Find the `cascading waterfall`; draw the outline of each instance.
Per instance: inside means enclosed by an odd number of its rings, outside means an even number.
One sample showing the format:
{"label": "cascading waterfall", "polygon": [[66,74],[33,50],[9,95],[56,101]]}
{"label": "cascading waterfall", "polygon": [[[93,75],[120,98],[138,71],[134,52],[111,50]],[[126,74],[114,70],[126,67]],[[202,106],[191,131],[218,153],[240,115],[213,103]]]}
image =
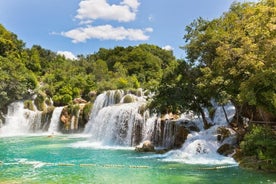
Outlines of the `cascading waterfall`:
{"label": "cascading waterfall", "polygon": [[[214,125],[210,128],[206,130],[202,130],[199,132],[192,132],[188,135],[187,139],[181,149],[171,151],[164,155],[164,160],[169,161],[174,161],[187,163],[192,164],[236,164],[233,158],[223,156],[217,153],[217,149],[225,142],[230,141],[231,137],[230,137],[222,142],[219,142],[217,137],[218,133],[218,128],[223,127],[227,128],[228,125],[225,116],[223,112],[222,107],[217,107],[213,121]],[[228,104],[225,108],[227,115],[230,120],[234,117],[235,112],[235,108]],[[198,122],[202,124],[199,120]]]}
{"label": "cascading waterfall", "polygon": [[21,101],[19,102],[15,102],[9,105],[8,108],[8,112],[5,118],[5,122],[4,126],[0,128],[0,135],[3,136],[23,135],[28,133],[32,133],[39,132],[41,129],[41,120],[42,112],[38,111],[33,111],[26,109],[24,109],[24,105]]}
{"label": "cascading waterfall", "polygon": [[94,103],[94,107],[91,114],[91,119],[87,124],[84,132],[91,135],[91,140],[93,141],[100,142],[107,145],[114,145],[131,146],[136,145],[143,140],[143,125],[147,118],[145,114],[147,113],[145,112],[142,113],[138,110],[145,105],[146,101],[143,96],[139,97],[135,95],[129,94],[125,94],[125,92],[120,90],[113,91],[108,91],[98,96]]}
{"label": "cascading waterfall", "polygon": [[52,133],[57,133],[59,130],[59,125],[60,119],[59,121],[61,113],[63,109],[63,107],[56,107],[53,112],[49,127],[48,132],[49,133],[54,134]]}

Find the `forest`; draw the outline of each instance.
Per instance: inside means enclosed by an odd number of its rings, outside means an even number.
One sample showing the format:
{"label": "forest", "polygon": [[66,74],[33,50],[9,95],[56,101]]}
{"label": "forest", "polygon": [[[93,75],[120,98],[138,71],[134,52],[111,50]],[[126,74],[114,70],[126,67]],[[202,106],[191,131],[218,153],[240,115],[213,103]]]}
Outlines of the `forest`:
{"label": "forest", "polygon": [[[156,94],[148,107],[153,111],[164,114],[170,112],[178,114],[191,110],[202,115],[205,127],[211,126],[204,117],[203,107],[211,109],[211,99],[222,105],[230,102],[236,107],[236,115],[232,123],[240,133],[239,157],[249,159],[253,162],[257,161],[264,161],[268,170],[276,171],[276,136],[275,129],[268,124],[276,123],[276,6],[274,0],[263,0],[257,3],[233,3],[229,10],[218,18],[211,20],[206,20],[200,17],[186,27],[183,39],[185,43],[181,47],[186,54],[186,58],[180,59],[175,58],[172,51],[165,50],[156,45],[142,44],[135,46],[122,47],[118,46],[111,49],[100,48],[96,53],[85,55],[79,55],[76,60],[70,60],[50,50],[45,49],[39,45],[34,45],[30,48],[26,48],[24,41],[20,40],[17,35],[7,30],[4,26],[0,24],[0,110],[2,114],[6,112],[8,104],[17,100],[30,99],[35,93],[38,101],[53,100],[55,106],[71,105],[76,97],[89,101],[93,100],[90,93],[94,92],[98,94],[106,90],[115,89],[123,89],[132,90],[140,88],[146,89]],[[249,122],[249,127],[243,129],[243,121]],[[253,122],[261,122],[265,125],[258,125]],[[42,106],[38,110],[44,110]]]}

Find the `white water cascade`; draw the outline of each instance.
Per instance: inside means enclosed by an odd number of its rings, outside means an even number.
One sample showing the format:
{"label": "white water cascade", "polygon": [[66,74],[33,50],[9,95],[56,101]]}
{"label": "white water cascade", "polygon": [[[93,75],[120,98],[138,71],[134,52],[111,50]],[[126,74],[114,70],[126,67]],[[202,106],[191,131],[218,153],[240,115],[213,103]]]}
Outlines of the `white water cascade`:
{"label": "white water cascade", "polygon": [[58,132],[59,130],[59,124],[60,120],[59,119],[61,115],[61,113],[63,109],[63,107],[56,107],[53,112],[49,127],[48,132],[49,133],[53,134]]}
{"label": "white water cascade", "polygon": [[26,109],[24,109],[24,105],[21,101],[19,102],[15,102],[9,105],[8,108],[8,112],[5,118],[5,122],[4,126],[0,128],[0,136],[13,136],[22,135],[30,133],[35,133],[40,131],[41,129],[41,117],[42,113],[39,111],[33,111]]}
{"label": "white water cascade", "polygon": [[146,105],[146,100],[143,95],[139,96],[134,95],[126,93],[120,90],[106,92],[98,96],[94,104],[94,107],[92,111],[90,120],[87,124],[85,128],[85,133],[91,135],[91,141],[100,142],[105,145],[112,145],[131,146],[135,145],[139,143],[143,140],[143,127],[147,119],[146,112],[141,112],[141,108]]}
{"label": "white water cascade", "polygon": [[[166,161],[171,161],[182,162],[190,164],[236,164],[233,158],[223,156],[217,153],[218,148],[225,143],[229,143],[233,141],[234,133],[228,126],[222,107],[217,107],[213,121],[214,125],[210,128],[206,130],[202,130],[199,132],[192,132],[188,135],[187,139],[181,149],[171,151],[161,157]],[[218,138],[218,128],[223,127],[229,130],[233,136],[225,139],[223,142],[219,142],[217,136]],[[235,112],[235,108],[231,105],[227,105],[225,108],[227,116],[230,121],[234,116]],[[199,120],[198,123],[203,124]]]}

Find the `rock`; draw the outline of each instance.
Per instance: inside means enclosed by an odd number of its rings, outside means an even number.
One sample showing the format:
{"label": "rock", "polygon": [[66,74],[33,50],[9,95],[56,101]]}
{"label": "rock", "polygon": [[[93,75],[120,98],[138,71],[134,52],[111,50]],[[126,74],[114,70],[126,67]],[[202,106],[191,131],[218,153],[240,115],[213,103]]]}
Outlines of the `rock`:
{"label": "rock", "polygon": [[90,97],[96,97],[97,96],[97,92],[95,91],[90,91],[88,95]]}
{"label": "rock", "polygon": [[71,121],[71,117],[68,112],[68,108],[64,108],[62,111],[61,115],[60,120],[63,124],[62,127],[62,129],[67,130],[69,130],[70,123]]}
{"label": "rock", "polygon": [[76,98],[72,101],[76,104],[87,103],[87,101],[81,98]]}
{"label": "rock", "polygon": [[235,148],[233,148],[235,147],[229,144],[224,144],[218,148],[217,152],[222,155],[226,156],[231,154],[234,153]]}
{"label": "rock", "polygon": [[185,142],[190,131],[186,128],[183,126],[177,126],[176,133],[175,132],[174,148],[181,148],[184,143]]}
{"label": "rock", "polygon": [[153,145],[151,141],[147,140],[143,142],[142,146],[140,145],[135,148],[135,151],[140,152],[154,152],[155,150]]}
{"label": "rock", "polygon": [[195,125],[191,125],[187,128],[191,131],[199,132],[201,130]]}
{"label": "rock", "polygon": [[217,140],[222,142],[224,140],[230,136],[231,134],[230,130],[228,128],[224,127],[219,127],[217,130],[218,135]]}

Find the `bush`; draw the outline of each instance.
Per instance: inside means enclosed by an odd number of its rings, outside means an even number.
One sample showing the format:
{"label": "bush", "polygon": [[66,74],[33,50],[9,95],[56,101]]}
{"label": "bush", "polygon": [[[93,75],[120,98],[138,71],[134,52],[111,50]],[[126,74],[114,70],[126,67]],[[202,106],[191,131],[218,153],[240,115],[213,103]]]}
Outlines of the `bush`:
{"label": "bush", "polygon": [[37,93],[37,96],[34,101],[34,102],[36,106],[39,111],[44,111],[46,108],[45,103],[44,103],[46,98],[46,94],[40,91]]}
{"label": "bush", "polygon": [[83,111],[83,116],[86,121],[88,121],[91,113],[92,107],[93,109],[93,104],[92,103],[88,103],[84,106]]}
{"label": "bush", "polygon": [[78,105],[68,105],[68,111],[70,115],[74,116],[78,116],[79,110],[80,110],[80,106]]}
{"label": "bush", "polygon": [[258,126],[254,125],[250,131],[246,134],[243,141],[242,141],[240,147],[241,145],[242,152],[244,156],[256,156],[257,159],[262,160],[274,160],[275,168],[276,166],[276,141],[276,136],[272,129],[270,127],[264,126]]}

